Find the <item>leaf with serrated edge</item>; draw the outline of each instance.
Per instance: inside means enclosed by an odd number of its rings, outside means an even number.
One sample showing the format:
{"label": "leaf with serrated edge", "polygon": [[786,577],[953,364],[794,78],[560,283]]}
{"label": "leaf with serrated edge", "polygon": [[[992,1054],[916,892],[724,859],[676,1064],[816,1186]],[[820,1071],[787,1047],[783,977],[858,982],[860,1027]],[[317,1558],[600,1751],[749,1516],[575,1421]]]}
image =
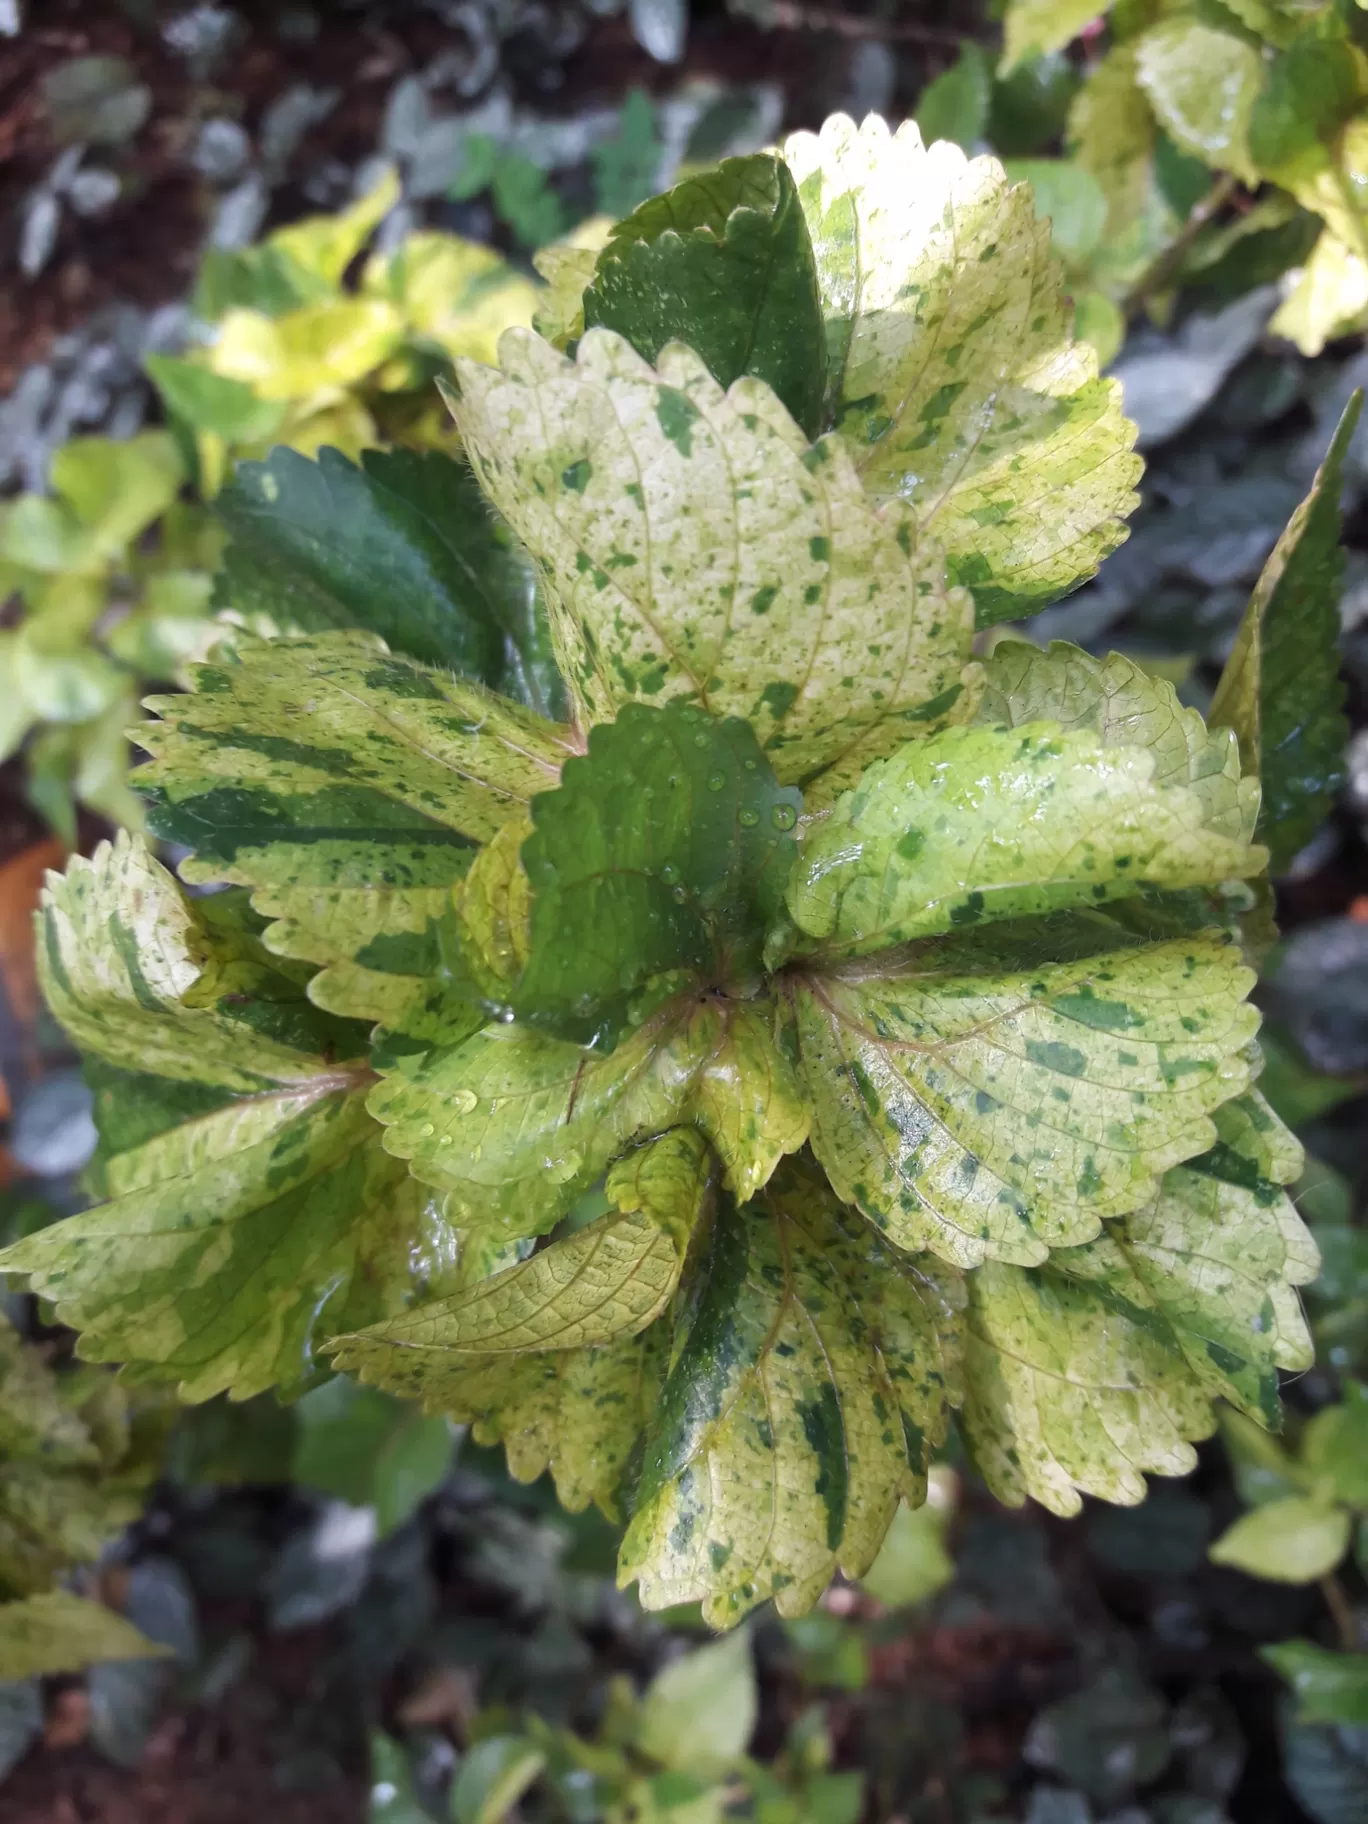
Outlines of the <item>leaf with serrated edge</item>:
{"label": "leaf with serrated edge", "polygon": [[474,1358],[444,1396],[443,1408],[457,1421],[470,1424],[477,1444],[504,1444],[510,1473],[517,1482],[533,1482],[549,1468],[562,1506],[576,1513],[595,1503],[610,1520],[619,1521],[618,1488],[656,1398],[665,1363],[668,1327],[658,1323],[640,1334],[599,1347],[538,1352],[512,1358],[505,1356]]}
{"label": "leaf with serrated edge", "polygon": [[615,722],[592,730],[586,756],[567,761],[559,790],[533,799],[533,831],[521,851],[532,895],[526,964],[510,999],[519,1016],[562,1037],[608,1049],[664,999],[687,988],[758,983],[764,932],[777,915],[796,850],[801,793],[779,786],[748,724],[735,717],[716,723],[697,706],[677,701],[660,709],[626,704]]}
{"label": "leaf with serrated edge", "polygon": [[1028,1495],[1059,1515],[1077,1514],[1084,1493],[1124,1505],[1137,1505],[1146,1495],[1145,1474],[1186,1475],[1197,1464],[1192,1442],[1210,1436],[1216,1425],[1209,1399],[1181,1356],[1169,1348],[1146,1312],[1128,1312],[1104,1291],[1043,1268],[1032,1271],[991,1261],[967,1277],[969,1304],[965,1326],[965,1401],[961,1422],[976,1464],[993,1494],[1009,1506],[1021,1506]]}
{"label": "leaf with serrated edge", "polygon": [[54,1590],[0,1605],[0,1681],[76,1673],[104,1661],[164,1657],[168,1649],[149,1640],[127,1620],[102,1604],[62,1590]]}
{"label": "leaf with serrated edge", "polygon": [[[802,1071],[813,1105],[812,1144],[839,1195],[854,1202],[902,1248],[924,1249],[967,1267],[995,1257],[1026,1266],[1096,1234],[1102,1219],[1133,1209],[1153,1195],[1161,1173],[1212,1144],[1211,1110],[1247,1086],[1251,1069],[1243,1050],[1259,1019],[1244,999],[1255,981],[1234,944],[1218,933],[1117,948],[1119,933],[1054,919],[919,945],[876,974],[872,965],[794,983]],[[1078,960],[1053,961],[1068,948]]]}
{"label": "leaf with serrated edge", "polygon": [[560,665],[588,723],[610,720],[624,702],[686,696],[715,715],[748,718],[782,782],[806,782],[886,725],[888,748],[910,732],[970,712],[972,607],[962,592],[946,591],[941,554],[918,543],[909,514],[896,502],[880,512],[866,499],[841,441],[829,437],[811,446],[767,385],[746,377],[724,393],[696,354],[672,344],[654,370],[619,335],[596,329],[584,335],[573,363],[527,332],[511,331],[501,340],[501,371],[458,362],[460,391],[452,406],[477,478],[540,563]]}
{"label": "leaf with serrated edge", "polygon": [[82,1331],[80,1350],[87,1359],[124,1361],[126,1377],[139,1382],[178,1382],[183,1398],[200,1401],[224,1390],[246,1399],[277,1384],[297,1388],[316,1368],[316,1351],[331,1335],[355,1329],[398,1309],[430,1279],[440,1280],[455,1254],[455,1239],[424,1190],[378,1145],[379,1133],[364,1111],[364,1088],[340,1075],[305,1086],[245,1099],[171,1130],[108,1164],[111,1202],[28,1237],[4,1253],[2,1270],[27,1275],[33,1287],[55,1303],[61,1320]]}
{"label": "leaf with serrated edge", "polygon": [[797,927],[826,952],[858,956],[916,938],[985,921],[1130,898],[1148,886],[1169,889],[1209,885],[1261,872],[1266,852],[1209,826],[1207,801],[1199,791],[1159,783],[1157,757],[1147,749],[1105,746],[1095,733],[1036,722],[1017,729],[973,727],[947,730],[868,767],[860,783],[806,839],[789,884],[787,903]]}
{"label": "leaf with serrated edge", "polygon": [[1155,756],[1155,785],[1188,787],[1204,802],[1206,826],[1233,841],[1253,841],[1261,794],[1256,769],[1242,764],[1239,749],[1226,728],[1207,728],[1197,710],[1181,706],[1174,687],[1115,651],[1102,660],[1066,642],[1052,642],[1046,652],[1015,638],[1001,641],[985,666],[985,688],[976,719],[980,724],[1017,726],[1042,721],[1058,722],[1065,730],[1086,729],[1098,734],[1104,746],[1142,746]]}
{"label": "leaf with serrated edge", "polygon": [[1343,463],[1362,410],[1362,392],[1350,399],[1307,497],[1300,503],[1266,563],[1249,604],[1211,706],[1210,722],[1236,731],[1244,770],[1261,778],[1263,795],[1258,834],[1268,843],[1275,870],[1284,868],[1325,819],[1343,774],[1343,751],[1349,733],[1338,651],[1343,555],[1339,544]]}
{"label": "leaf with serrated edge", "polygon": [[817,259],[830,344],[829,408],[868,491],[907,502],[917,526],[945,547],[951,580],[973,590],[980,626],[1026,614],[1077,586],[1123,538],[1142,464],[1131,450],[1136,430],[1122,415],[1119,385],[1098,379],[1095,351],[1072,340],[1072,313],[1046,221],[1036,219],[1029,185],[1010,186],[1001,164],[987,156],[969,160],[948,141],[924,150],[915,122],[905,122],[894,136],[876,115],[859,127],[838,114],[818,134],[794,134],[782,150],[798,184]]}
{"label": "leaf with serrated edge", "polygon": [[339,1015],[410,1031],[406,1021],[431,996],[443,969],[435,928],[460,897],[460,882],[450,886],[395,888],[385,886],[265,888],[253,895],[257,911],[274,921],[263,935],[267,945],[276,955],[321,965],[309,984],[309,997],[318,1006]]}
{"label": "leaf with serrated edge", "polygon": [[944,1436],[947,1400],[956,1394],[958,1277],[908,1260],[883,1247],[808,1167],[789,1165],[760,1200],[744,1210],[723,1202],[688,1291],[689,1323],[647,1434],[642,1485],[619,1559],[619,1582],[637,1581],[647,1609],[700,1600],[711,1625],[726,1626],[770,1596],[784,1616],[805,1612],[839,1567],[855,1577],[873,1563],[901,1496],[914,1503],[924,1498],[927,1449]]}
{"label": "leaf with serrated edge", "polygon": [[426,1303],[336,1344],[336,1366],[395,1394],[422,1399],[428,1411],[445,1410],[449,1392],[459,1405],[461,1377],[489,1365],[493,1357],[507,1359],[529,1352],[597,1347],[640,1332],[664,1312],[678,1283],[688,1242],[708,1195],[712,1167],[706,1140],[690,1129],[675,1129],[627,1156],[609,1172],[605,1189],[611,1210],[593,1222],[514,1265],[443,1300]]}
{"label": "leaf with serrated edge", "polygon": [[[606,1057],[540,1033],[520,1022],[490,1025],[466,1041],[389,1075],[371,1092],[369,1107],[386,1128],[385,1147],[408,1161],[414,1176],[449,1193],[447,1209],[456,1225],[511,1239],[552,1229],[611,1161],[638,1140],[691,1121],[714,1140],[734,1195],[749,1196],[764,1182],[783,1153],[803,1144],[807,1112],[781,1041],[778,1012],[770,1001],[731,1005],[709,1000],[688,1007],[668,1006]],[[719,1106],[724,1084],[729,1084],[727,1106]]]}
{"label": "leaf with serrated edge", "polygon": [[[1314,1279],[1320,1267],[1315,1245],[1285,1191],[1258,1175],[1256,1162],[1223,1140],[1213,1151],[1167,1173],[1153,1200],[1107,1228],[1098,1241],[1052,1255],[1051,1267],[1094,1286],[1137,1320],[1165,1328],[1191,1379],[1211,1397],[1222,1397],[1270,1428],[1279,1425],[1279,1370],[1302,1371],[1313,1365],[1314,1349],[1294,1287]],[[1244,1123],[1244,1097],[1216,1112],[1217,1132],[1228,1133]]]}
{"label": "leaf with serrated edge", "polygon": [[79,1046],[122,1065],[132,1060],[156,1074],[249,1093],[278,1082],[304,1083],[327,1066],[320,1057],[294,1050],[213,1005],[185,1005],[188,995],[203,997],[217,974],[216,943],[171,875],[152,858],[143,839],[120,833],[113,843],[102,843],[89,860],[74,858],[65,875],[49,874],[38,917],[37,963],[49,1008]]}
{"label": "leaf with serrated edge", "polygon": [[697,351],[722,387],[747,374],[767,383],[810,438],[821,428],[827,354],[816,267],[803,213],[789,168],[771,154],[737,157],[685,179],[667,194],[651,198],[612,230],[583,299],[585,325],[618,331],[646,360],[655,361],[666,343],[680,341]]}
{"label": "leaf with serrated edge", "polygon": [[213,663],[196,668],[193,694],[148,700],[163,720],[142,726],[135,737],[155,758],[135,777],[157,795],[151,821],[160,834],[197,851],[180,871],[189,881],[224,879],[251,886],[430,885],[447,883],[466,871],[473,844],[486,840],[535,793],[554,785],[570,747],[566,731],[478,687],[396,656],[372,635],[346,632],[271,642],[241,637]]}

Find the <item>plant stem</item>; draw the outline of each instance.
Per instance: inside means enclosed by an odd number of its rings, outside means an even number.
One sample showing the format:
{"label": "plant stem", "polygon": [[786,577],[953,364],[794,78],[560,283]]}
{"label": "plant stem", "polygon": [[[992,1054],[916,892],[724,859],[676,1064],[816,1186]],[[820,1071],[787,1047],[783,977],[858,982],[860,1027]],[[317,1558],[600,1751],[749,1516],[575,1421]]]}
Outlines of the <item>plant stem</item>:
{"label": "plant stem", "polygon": [[1332,1570],[1319,1580],[1321,1590],[1335,1625],[1341,1647],[1346,1651],[1357,1651],[1359,1646],[1358,1629],[1353,1609],[1336,1574]]}
{"label": "plant stem", "polygon": [[1150,264],[1122,300],[1121,311],[1128,317],[1154,292],[1161,289],[1176,272],[1201,231],[1227,203],[1239,187],[1239,180],[1233,173],[1225,173],[1214,185],[1210,192],[1195,205],[1178,233]]}

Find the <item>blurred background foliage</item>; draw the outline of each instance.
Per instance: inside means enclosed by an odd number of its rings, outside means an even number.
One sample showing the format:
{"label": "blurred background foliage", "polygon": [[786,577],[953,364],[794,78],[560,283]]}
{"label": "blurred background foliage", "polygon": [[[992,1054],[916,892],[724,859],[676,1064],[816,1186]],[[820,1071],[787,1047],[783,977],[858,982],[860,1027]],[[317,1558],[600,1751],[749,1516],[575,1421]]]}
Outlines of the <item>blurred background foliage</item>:
{"label": "blurred background foliage", "polygon": [[[36,1000],[27,917],[44,867],[138,816],[124,733],[146,688],[176,683],[209,639],[226,539],[246,540],[234,465],[282,445],[335,465],[374,448],[452,449],[435,384],[458,354],[488,359],[503,327],[534,320],[546,273],[676,176],[844,110],[916,117],[925,137],[1000,156],[1049,218],[1082,335],[1121,382],[1149,464],[1131,537],[1089,585],[1027,625],[1030,636],[1126,651],[1204,709],[1255,579],[1368,361],[1368,14],[1353,0],[1041,0],[805,5],[802,0],[361,0],[351,5],[0,0],[0,141],[7,153],[0,312],[0,839],[0,1230],[8,1241],[81,1205],[99,1101]],[[6,1295],[0,1357],[0,1819],[92,1818],[417,1820],[823,1824],[1358,1822],[1368,1815],[1368,1238],[1363,1227],[1368,1005],[1368,433],[1347,459],[1342,647],[1353,731],[1335,812],[1277,882],[1283,937],[1264,968],[1268,1095],[1310,1150],[1299,1198],[1325,1262],[1306,1298],[1321,1351],[1276,1439],[1231,1414],[1187,1482],[1158,1484],[1138,1512],[1091,1505],[1076,1523],[996,1509],[950,1443],[926,1509],[903,1513],[867,1579],[834,1588],[814,1615],[710,1642],[694,1613],[648,1617],[612,1584],[613,1528],[510,1480],[500,1457],[397,1401],[334,1376],[287,1408],[270,1398],[184,1410],[80,1362],[36,1300]]]}

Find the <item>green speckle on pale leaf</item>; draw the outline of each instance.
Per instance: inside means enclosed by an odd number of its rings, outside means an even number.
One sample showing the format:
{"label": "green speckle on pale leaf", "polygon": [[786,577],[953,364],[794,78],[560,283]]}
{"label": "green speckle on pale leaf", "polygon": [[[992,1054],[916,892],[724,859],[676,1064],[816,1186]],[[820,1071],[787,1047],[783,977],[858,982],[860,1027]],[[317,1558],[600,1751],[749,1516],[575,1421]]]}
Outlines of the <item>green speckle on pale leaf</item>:
{"label": "green speckle on pale leaf", "polygon": [[972,1267],[991,1257],[1027,1265],[1096,1234],[1103,1218],[1132,1210],[1154,1193],[1160,1174],[1212,1144],[1211,1111],[1249,1083],[1246,1047],[1259,1017],[1244,1001],[1254,979],[1233,944],[1209,934],[1167,943],[1130,944],[1118,930],[1084,932],[1096,949],[1072,963],[1042,961],[1069,941],[1045,920],[918,944],[875,964],[799,983],[795,988],[802,1076],[813,1102],[812,1145],[838,1192],[861,1207],[898,1245]]}
{"label": "green speckle on pale leaf", "polygon": [[[1311,1360],[1297,1294],[1318,1260],[1290,1198],[1301,1149],[1259,1094],[1250,952],[1274,938],[1266,840],[1280,864],[1311,834],[1333,787],[1343,729],[1334,671],[1339,481],[1355,407],[1263,575],[1207,723],[1132,659],[1004,640],[976,659],[973,627],[1031,611],[1083,582],[1122,538],[1139,468],[1117,390],[1077,342],[1048,224],[996,161],[840,117],[768,154],[695,177],[588,246],[549,249],[540,327],[505,334],[496,367],[460,358],[448,396],[468,470],[443,457],[273,458],[235,483],[222,642],[138,734],[151,829],[182,851],[193,900],[139,841],[104,845],[46,888],[38,960],[52,1009],[88,1057],[101,1143],[89,1180],[109,1201],[21,1240],[0,1257],[79,1332],[79,1353],[194,1399],[308,1391],[331,1362],[505,1446],[511,1473],[626,1522],[618,1572],[650,1608],[696,1602],[721,1627],[768,1599],[787,1617],[872,1564],[900,1502],[916,1504],[953,1408],[976,1469],[1001,1500],[1076,1512],[1084,1495],[1136,1503],[1150,1473],[1186,1474],[1222,1400],[1242,1424],[1278,1425],[1278,1378]],[[1091,285],[1120,295],[1180,226],[1154,184],[1155,103],[1172,137],[1238,172],[1251,51],[1243,39],[1174,17],[1108,51],[1078,95],[1068,131],[1108,207]],[[103,1443],[0,1327],[12,1412],[0,1432],[0,1589],[22,1594],[98,1551],[125,1513],[101,1482]],[[1073,32],[1076,10],[1022,1],[1008,15],[1008,58]],[[1217,61],[1182,69],[1169,53],[1198,31]]]}
{"label": "green speckle on pale leaf", "polygon": [[1132,897],[1145,886],[1169,889],[1208,885],[1261,872],[1267,857],[1238,830],[1227,834],[1224,805],[1211,806],[1205,792],[1160,777],[1159,756],[1145,748],[1108,745],[1090,731],[1034,721],[1016,730],[1001,726],[949,729],[873,765],[806,842],[788,890],[788,907],[797,926],[824,952],[859,956],[919,937],[995,919],[1087,906]]}
{"label": "green speckle on pale leaf", "polygon": [[981,626],[1025,614],[1076,587],[1123,538],[1140,467],[1116,382],[1099,380],[1093,349],[1072,339],[1072,312],[1046,220],[1036,219],[1029,185],[1012,186],[996,159],[966,157],[948,141],[924,149],[914,122],[893,133],[874,115],[861,126],[836,115],[820,131],[791,136],[782,151],[798,185],[817,260],[830,349],[829,410],[869,493],[908,502],[918,528],[945,546],[952,579],[973,590]]}
{"label": "green speckle on pale leaf", "polygon": [[[907,738],[909,716],[962,685],[940,719],[970,713],[972,606],[962,592],[946,589],[942,554],[918,538],[904,508],[893,502],[881,513],[867,497],[839,439],[812,446],[767,385],[745,377],[724,393],[697,355],[672,344],[654,370],[618,335],[595,329],[584,336],[573,363],[527,332],[508,332],[501,344],[501,371],[459,362],[460,394],[453,407],[475,473],[542,566],[557,654],[586,721],[609,721],[624,702],[685,696],[716,715],[747,716],[782,782],[802,782],[858,752],[867,759]],[[583,486],[568,487],[564,475],[579,461],[591,465]]]}

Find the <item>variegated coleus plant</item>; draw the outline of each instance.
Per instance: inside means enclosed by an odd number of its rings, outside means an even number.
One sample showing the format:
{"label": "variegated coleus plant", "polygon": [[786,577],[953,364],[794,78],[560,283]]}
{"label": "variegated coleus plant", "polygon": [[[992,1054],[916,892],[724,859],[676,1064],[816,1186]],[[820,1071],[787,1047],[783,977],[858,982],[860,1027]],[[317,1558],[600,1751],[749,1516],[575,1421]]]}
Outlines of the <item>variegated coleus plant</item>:
{"label": "variegated coleus plant", "polygon": [[[199,1398],[297,1389],[332,1364],[471,1424],[527,1478],[550,1466],[564,1502],[626,1517],[620,1572],[652,1606],[699,1599],[718,1625],[770,1597],[789,1615],[873,1560],[900,1499],[916,1503],[951,1414],[996,1494],[1074,1512],[1083,1492],[1135,1503],[1147,1472],[1183,1473],[1221,1398],[1274,1425],[1278,1375],[1311,1359],[1296,1293],[1316,1254],[1285,1192],[1300,1150],[1260,1096],[1249,949],[1268,928],[1268,844],[1285,856],[1323,812],[1339,739],[1333,665],[1339,464],[1349,424],[1260,583],[1209,726],[1133,662],[1010,641],[975,659],[974,632],[1074,587],[1121,538],[1139,467],[1116,392],[1072,333],[1044,225],[994,161],[841,118],[647,203],[596,252],[560,251],[540,328],[505,335],[497,368],[462,361],[450,402],[472,473],[438,456],[377,480],[357,470],[334,517],[298,456],[239,472],[279,546],[254,546],[253,608],[275,593],[282,639],[235,636],[139,734],[154,831],[188,851],[181,877],[234,889],[190,898],[140,840],[120,838],[49,884],[39,944],[51,1007],[92,1060],[108,1203],[16,1245],[4,1258],[82,1332],[82,1352]],[[404,655],[404,626],[421,619],[468,633],[449,670]]]}

